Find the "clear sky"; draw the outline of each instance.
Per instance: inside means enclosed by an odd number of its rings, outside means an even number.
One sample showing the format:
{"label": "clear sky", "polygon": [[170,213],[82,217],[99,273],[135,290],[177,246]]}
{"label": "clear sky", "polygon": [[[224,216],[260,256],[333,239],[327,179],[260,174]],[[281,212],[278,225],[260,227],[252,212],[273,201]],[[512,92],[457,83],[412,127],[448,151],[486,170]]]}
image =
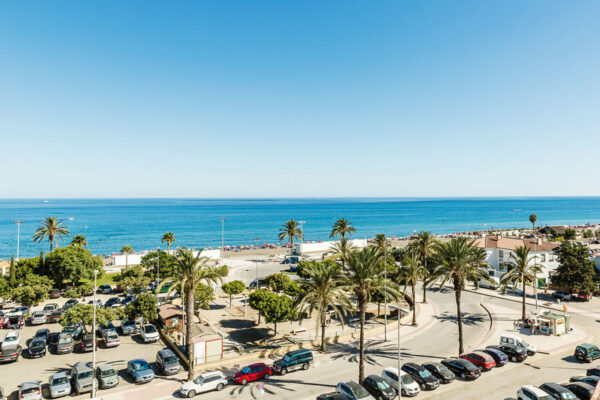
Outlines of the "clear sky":
{"label": "clear sky", "polygon": [[0,11],[0,135],[1,162],[0,197],[259,197],[600,195],[599,167],[600,135],[600,1],[592,1],[266,1],[143,1],[3,1]]}

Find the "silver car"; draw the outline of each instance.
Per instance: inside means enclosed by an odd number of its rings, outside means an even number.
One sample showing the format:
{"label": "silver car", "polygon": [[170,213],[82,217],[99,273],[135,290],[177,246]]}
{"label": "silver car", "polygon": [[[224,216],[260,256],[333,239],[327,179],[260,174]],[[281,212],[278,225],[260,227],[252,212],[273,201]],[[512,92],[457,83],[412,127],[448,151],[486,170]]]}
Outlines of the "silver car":
{"label": "silver car", "polygon": [[61,333],[58,338],[57,344],[56,347],[56,353],[59,354],[65,354],[72,353],[74,349],[74,344],[73,337],[68,333]]}
{"label": "silver car", "polygon": [[19,399],[24,400],[42,400],[42,390],[41,383],[38,381],[35,382],[26,382],[22,384],[19,388]]}
{"label": "silver car", "polygon": [[119,378],[118,375],[112,366],[108,365],[102,365],[96,368],[96,376],[99,381],[100,388],[105,389],[111,388],[117,386],[119,382]]}
{"label": "silver car", "polygon": [[33,325],[38,325],[45,324],[47,320],[47,315],[42,311],[34,311],[31,316],[30,319],[30,324]]}
{"label": "silver car", "polygon": [[86,363],[79,362],[72,366],[71,372],[72,384],[77,394],[78,395],[82,393],[88,392],[92,391],[92,383],[97,389],[98,381],[93,376],[93,370]]}
{"label": "silver car", "polygon": [[48,383],[49,390],[51,398],[56,398],[66,396],[71,393],[71,386],[68,375],[64,372],[60,372],[50,376]]}

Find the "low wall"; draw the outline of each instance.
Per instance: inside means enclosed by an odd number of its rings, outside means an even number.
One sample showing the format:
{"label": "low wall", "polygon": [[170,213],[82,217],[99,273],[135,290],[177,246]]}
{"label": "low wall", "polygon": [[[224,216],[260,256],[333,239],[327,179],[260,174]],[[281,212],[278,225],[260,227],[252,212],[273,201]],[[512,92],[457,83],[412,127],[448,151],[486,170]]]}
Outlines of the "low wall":
{"label": "low wall", "polygon": [[[119,255],[112,255],[112,265],[114,266],[137,265],[141,263],[141,258],[150,252],[144,252],[139,254]],[[209,258],[211,260],[218,260],[221,256],[220,249],[212,249],[208,250],[201,250],[201,256]],[[195,251],[193,255],[197,255],[198,251]],[[175,252],[172,249],[171,253]]]}
{"label": "low wall", "polygon": [[[336,242],[337,241],[324,241],[326,242],[310,243],[298,243],[294,245],[295,253],[298,254],[302,254],[316,252],[325,252],[331,250]],[[349,241],[354,247],[358,248],[362,248],[367,246],[367,239],[354,239]]]}

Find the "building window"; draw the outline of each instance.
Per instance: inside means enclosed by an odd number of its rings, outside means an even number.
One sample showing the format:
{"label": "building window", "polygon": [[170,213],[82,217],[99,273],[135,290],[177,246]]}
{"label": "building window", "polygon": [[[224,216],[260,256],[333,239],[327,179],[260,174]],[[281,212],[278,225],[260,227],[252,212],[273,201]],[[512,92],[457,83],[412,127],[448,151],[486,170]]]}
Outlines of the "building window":
{"label": "building window", "polygon": [[502,259],[504,258],[504,252],[503,250],[499,250],[499,258]]}
{"label": "building window", "polygon": [[546,262],[546,254],[541,254],[541,262]]}
{"label": "building window", "polygon": [[505,271],[505,265],[501,263],[499,265],[499,270],[501,271]]}
{"label": "building window", "polygon": [[554,255],[552,252],[549,256],[549,260],[550,262],[554,261]]}

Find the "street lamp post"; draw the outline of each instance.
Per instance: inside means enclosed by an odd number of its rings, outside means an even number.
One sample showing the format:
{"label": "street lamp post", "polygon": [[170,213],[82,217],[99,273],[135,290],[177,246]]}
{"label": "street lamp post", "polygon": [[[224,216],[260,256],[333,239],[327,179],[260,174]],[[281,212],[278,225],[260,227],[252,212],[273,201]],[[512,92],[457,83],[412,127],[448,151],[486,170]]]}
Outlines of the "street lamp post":
{"label": "street lamp post", "polygon": [[20,239],[20,225],[24,222],[22,221],[15,220],[14,222],[17,226],[17,250],[16,255],[17,253],[16,260],[17,261],[19,261],[19,257]]}
{"label": "street lamp post", "polygon": [[158,301],[159,292],[158,288],[160,280],[160,246],[158,246],[157,249],[157,267],[156,286],[156,295]]}
{"label": "street lamp post", "polygon": [[[93,373],[91,398],[95,400],[96,394],[96,387],[95,383],[96,379],[96,341],[94,337],[93,344],[93,354],[92,367]],[[94,272],[94,284],[93,307],[93,320],[92,331],[95,331],[96,327],[96,309],[97,305],[96,302],[97,282],[97,278],[98,272],[97,268]]]}
{"label": "street lamp post", "polygon": [[258,241],[261,239],[257,237],[254,238],[254,239],[256,246],[255,269],[256,267],[256,288],[258,291],[259,287],[258,270]]}
{"label": "street lamp post", "polygon": [[387,299],[387,249],[385,246],[385,242],[384,245],[384,341],[387,342],[387,330],[388,326],[387,313],[388,308]]}
{"label": "street lamp post", "polygon": [[221,265],[223,261],[224,242],[224,224],[226,220],[226,218],[220,218],[221,223],[222,227],[221,238],[221,253],[220,251]]}

